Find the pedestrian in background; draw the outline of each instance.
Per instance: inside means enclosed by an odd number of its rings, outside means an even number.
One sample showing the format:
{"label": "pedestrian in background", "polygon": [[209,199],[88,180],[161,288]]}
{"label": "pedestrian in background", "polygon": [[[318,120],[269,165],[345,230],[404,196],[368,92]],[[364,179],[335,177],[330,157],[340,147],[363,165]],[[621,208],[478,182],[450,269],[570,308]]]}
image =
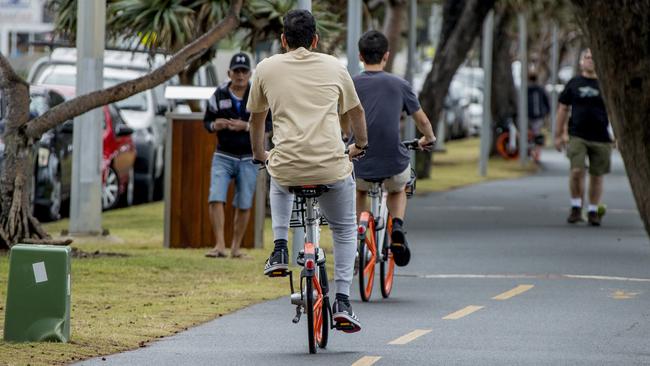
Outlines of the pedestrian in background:
{"label": "pedestrian in background", "polygon": [[528,81],[529,81],[527,94],[528,98],[528,116],[531,128],[534,138],[534,144],[532,156],[537,163],[540,157],[541,149],[544,145],[544,136],[542,133],[542,129],[544,125],[545,118],[549,115],[550,109],[549,99],[542,85],[538,84],[538,76],[536,71],[533,70],[528,73]]}
{"label": "pedestrian in background", "polygon": [[215,247],[206,253],[206,257],[227,257],[224,230],[225,223],[224,208],[230,183],[234,178],[235,182],[235,193],[233,203],[235,210],[230,256],[234,258],[243,257],[240,248],[248,223],[256,186],[258,168],[252,162],[252,152],[249,135],[249,112],[246,107],[250,90],[251,64],[249,56],[244,53],[237,53],[231,59],[228,74],[230,81],[219,86],[209,101],[204,118],[204,126],[211,133],[217,133],[218,143],[212,161],[210,190],[209,195],[209,214],[215,238]]}
{"label": "pedestrian in background", "polygon": [[600,226],[603,212],[598,213],[603,193],[604,175],[610,172],[610,163],[613,139],[608,130],[609,123],[596,72],[590,48],[581,52],[580,61],[581,74],[571,79],[560,96],[557,114],[557,126],[555,140],[555,146],[558,151],[566,148],[571,167],[570,178],[571,210],[567,220],[571,224],[583,221],[582,215],[586,169],[588,169],[590,178],[588,196],[589,201],[587,218],[590,225],[595,226]]}

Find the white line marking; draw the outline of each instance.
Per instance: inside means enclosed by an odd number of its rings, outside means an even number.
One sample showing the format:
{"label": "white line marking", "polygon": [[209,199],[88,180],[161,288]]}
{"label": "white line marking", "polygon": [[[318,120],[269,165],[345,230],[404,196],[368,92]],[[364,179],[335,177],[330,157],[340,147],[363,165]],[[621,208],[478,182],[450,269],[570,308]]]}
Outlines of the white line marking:
{"label": "white line marking", "polygon": [[424,209],[430,210],[451,211],[504,211],[506,207],[500,206],[429,206]]}
{"label": "white line marking", "polygon": [[608,281],[618,281],[641,282],[650,282],[650,278],[618,277],[620,276],[588,275],[560,274],[541,274],[537,275],[533,274],[405,274],[401,273],[394,275],[400,277],[408,277],[428,279],[549,279],[553,280],[564,279],[601,280]]}

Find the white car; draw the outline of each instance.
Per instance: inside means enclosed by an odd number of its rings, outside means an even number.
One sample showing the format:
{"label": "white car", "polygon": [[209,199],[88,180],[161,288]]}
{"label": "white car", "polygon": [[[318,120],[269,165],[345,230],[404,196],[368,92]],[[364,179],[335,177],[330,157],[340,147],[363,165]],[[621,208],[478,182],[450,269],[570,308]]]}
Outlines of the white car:
{"label": "white car", "polygon": [[[167,122],[165,115],[173,106],[164,97],[165,84],[175,83],[173,81],[142,92],[116,103],[121,111],[128,126],[135,130],[133,137],[137,151],[135,167],[135,196],[137,200],[146,202],[162,196],[164,176],[164,151]],[[155,55],[151,61],[147,53],[135,53],[124,51],[104,51],[104,86],[110,86],[143,76],[153,68],[160,66],[167,60],[165,55]],[[31,84],[42,85],[76,86],[76,49],[66,48],[56,48],[51,55],[37,61],[30,71],[28,79]],[[199,85],[217,85],[216,72],[210,62],[199,71],[196,82]]]}

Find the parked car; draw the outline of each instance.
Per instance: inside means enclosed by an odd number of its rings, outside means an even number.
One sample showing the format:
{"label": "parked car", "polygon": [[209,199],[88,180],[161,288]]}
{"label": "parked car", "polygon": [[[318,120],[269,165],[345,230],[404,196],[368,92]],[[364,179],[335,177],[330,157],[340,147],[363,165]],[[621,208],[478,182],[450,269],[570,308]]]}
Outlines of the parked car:
{"label": "parked car", "polygon": [[[166,83],[116,103],[123,114],[125,122],[135,130],[133,137],[137,150],[137,158],[135,166],[136,201],[146,202],[162,197],[164,176],[164,151],[167,121],[164,113],[174,108],[174,104],[164,99],[164,90]],[[110,86],[140,77],[165,62],[166,56],[158,54],[151,59],[147,53],[120,51],[104,51],[104,86]],[[28,79],[30,83],[35,84],[59,86],[76,86],[76,48],[56,48],[51,55],[37,61],[30,71]],[[218,85],[216,73],[211,63],[199,69],[195,82],[199,85]]]}
{"label": "parked car", "polygon": [[[38,217],[45,220],[54,220],[60,218],[63,213],[67,212],[71,192],[73,141],[73,121],[66,122],[45,133],[35,145],[36,159],[34,166],[33,196],[34,210]],[[111,209],[120,204],[128,205],[132,204],[134,187],[134,165],[136,158],[136,150],[132,137],[133,129],[126,125],[115,105],[103,106],[103,156],[101,165],[102,179],[102,209]],[[30,112],[38,117],[63,101],[74,94],[74,88],[63,88],[55,89],[43,86],[30,88]]]}
{"label": "parked car", "polygon": [[[445,124],[445,140],[463,138],[467,136],[471,133],[471,116],[470,109],[471,105],[470,100],[465,94],[465,87],[466,81],[464,77],[466,73],[462,70],[461,75],[457,75],[451,82],[443,103],[442,120]],[[431,62],[423,63],[423,68],[421,72],[414,75],[413,82],[413,86],[414,90],[420,93],[426,77],[430,71],[431,67]]]}

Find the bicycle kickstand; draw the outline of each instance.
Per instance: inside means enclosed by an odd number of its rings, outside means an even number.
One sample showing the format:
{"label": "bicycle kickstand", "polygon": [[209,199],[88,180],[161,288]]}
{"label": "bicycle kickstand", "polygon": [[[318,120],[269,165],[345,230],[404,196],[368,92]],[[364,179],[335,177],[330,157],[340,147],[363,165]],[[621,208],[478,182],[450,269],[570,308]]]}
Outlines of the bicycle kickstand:
{"label": "bicycle kickstand", "polygon": [[296,325],[300,320],[302,313],[303,300],[302,297],[302,290],[300,293],[296,293],[294,287],[293,278],[293,274],[290,270],[287,274],[289,278],[291,293],[290,299],[292,304],[296,306],[296,314],[292,321]]}

